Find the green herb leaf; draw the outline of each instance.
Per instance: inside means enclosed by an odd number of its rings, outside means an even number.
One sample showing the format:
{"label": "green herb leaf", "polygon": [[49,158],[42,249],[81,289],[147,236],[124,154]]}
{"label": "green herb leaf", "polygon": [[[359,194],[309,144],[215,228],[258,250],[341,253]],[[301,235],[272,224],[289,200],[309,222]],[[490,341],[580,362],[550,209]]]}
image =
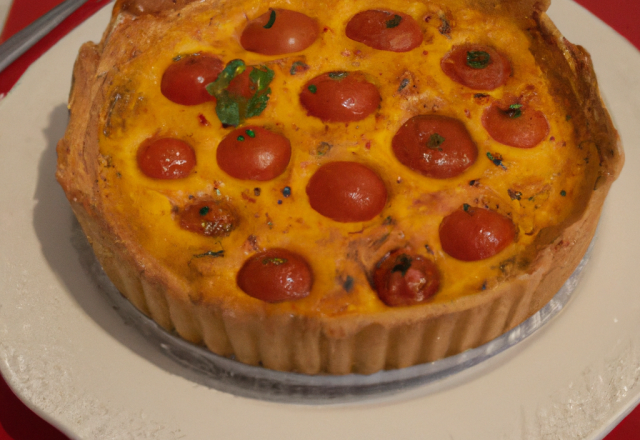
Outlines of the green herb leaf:
{"label": "green herb leaf", "polygon": [[335,72],[329,72],[328,74],[329,78],[336,80],[340,80],[345,78],[348,76],[349,72],[343,71],[339,71]]}
{"label": "green herb leaf", "polygon": [[256,135],[254,130],[248,129],[244,132],[251,138],[255,138]]}
{"label": "green herb leaf", "polygon": [[211,257],[215,258],[219,258],[224,257],[225,251],[223,250],[219,250],[221,251],[209,251],[201,254],[195,255],[193,256],[196,258]]}
{"label": "green herb leaf", "polygon": [[275,22],[276,18],[276,14],[275,10],[272,9],[270,15],[269,21],[263,27],[266,29],[270,29],[273,25]]}
{"label": "green herb leaf", "polygon": [[506,115],[510,118],[514,119],[518,118],[522,116],[522,112],[521,108],[523,107],[522,104],[513,104],[509,106],[509,107],[505,112]]}
{"label": "green herb leaf", "polygon": [[315,94],[317,91],[317,86],[316,86],[312,84],[308,86],[308,90],[313,94]]}
{"label": "green herb leaf", "polygon": [[288,260],[286,259],[276,257],[272,257],[270,258],[266,258],[262,260],[262,264],[265,265],[270,265],[268,264],[277,265],[275,266],[281,265],[287,263]]}
{"label": "green herb leaf", "polygon": [[464,205],[463,203],[463,210],[466,212],[468,212],[470,208],[470,205],[465,203]]}
{"label": "green herb leaf", "polygon": [[409,256],[405,254],[400,254],[396,259],[396,265],[392,268],[392,272],[401,272],[402,276],[404,277],[412,264],[412,260]]}
{"label": "green herb leaf", "polygon": [[296,75],[297,73],[306,71],[309,67],[308,65],[301,61],[297,61],[293,62],[291,67],[290,70],[290,74],[292,75]]}
{"label": "green herb leaf", "polygon": [[482,51],[467,51],[466,64],[470,67],[476,69],[482,69],[486,68],[490,64],[491,58],[488,52]]}
{"label": "green herb leaf", "polygon": [[212,95],[216,97],[216,113],[223,124],[231,126],[237,126],[247,119],[259,115],[266,108],[271,90],[268,86],[275,76],[275,72],[266,66],[254,66],[249,74],[250,80],[255,86],[252,90],[256,92],[248,99],[242,96],[232,95],[228,92],[229,85],[233,79],[244,72],[247,67],[243,60],[231,60],[220,74],[215,82],[211,83],[206,86],[207,91]]}
{"label": "green herb leaf", "polygon": [[395,14],[391,20],[386,21],[386,28],[393,28],[398,27],[402,20],[402,17],[399,15]]}
{"label": "green herb leaf", "polygon": [[441,134],[435,133],[430,136],[428,143],[427,141],[427,147],[431,149],[436,149],[440,151],[442,151],[443,150],[439,147],[445,142],[445,138],[440,135]]}
{"label": "green herb leaf", "polygon": [[203,216],[207,215],[210,210],[211,209],[207,206],[203,206],[199,211],[199,213],[202,217]]}

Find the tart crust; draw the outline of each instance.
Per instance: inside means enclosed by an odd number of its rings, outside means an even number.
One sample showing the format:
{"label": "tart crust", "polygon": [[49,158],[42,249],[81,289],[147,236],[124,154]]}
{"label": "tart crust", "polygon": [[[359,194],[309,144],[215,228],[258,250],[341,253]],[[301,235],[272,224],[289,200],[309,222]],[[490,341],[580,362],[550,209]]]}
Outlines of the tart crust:
{"label": "tart crust", "polygon": [[[200,2],[167,3],[167,7],[150,15],[131,15],[123,1],[116,2],[112,19],[100,44],[87,43],[81,47],[75,67],[69,105],[71,116],[65,137],[58,144],[58,179],[103,268],[120,292],[140,310],[164,328],[195,344],[202,344],[218,355],[233,356],[239,361],[276,370],[315,374],[368,374],[384,369],[402,368],[447,357],[484,344],[515,327],[542,308],[556,293],[577,267],[593,237],[607,192],[621,170],[624,159],[618,136],[600,96],[590,57],[584,49],[567,42],[545,13],[549,2],[539,1],[460,0],[445,2],[447,12],[472,9],[484,14],[506,16],[530,36],[530,50],[539,67],[549,80],[551,92],[571,110],[576,137],[597,153],[598,164],[586,168],[570,213],[559,223],[539,231],[533,241],[523,250],[527,263],[483,291],[446,301],[408,307],[364,309],[354,313],[331,313],[309,310],[296,314],[291,309],[253,302],[228,302],[218,297],[226,289],[213,283],[208,289],[194,287],[193,280],[167,268],[164,260],[144,247],[107,198],[101,182],[106,160],[100,149],[101,132],[105,125],[105,108],[112,98],[113,83],[118,77],[119,67],[129,62],[166,24],[196,15],[200,11],[224,10],[228,1],[207,0]],[[287,4],[313,15],[315,2],[301,0]],[[388,251],[386,247],[366,257],[372,264]],[[250,11],[269,8],[268,4],[246,2]],[[367,9],[371,2],[355,2],[361,9]],[[206,275],[207,267],[198,270]]]}

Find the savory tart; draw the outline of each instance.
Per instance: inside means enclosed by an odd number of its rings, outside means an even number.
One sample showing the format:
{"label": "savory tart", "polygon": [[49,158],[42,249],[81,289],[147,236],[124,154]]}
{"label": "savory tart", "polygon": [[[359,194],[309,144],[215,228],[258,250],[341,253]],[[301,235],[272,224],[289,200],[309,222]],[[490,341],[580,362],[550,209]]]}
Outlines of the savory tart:
{"label": "savory tart", "polygon": [[118,0],[101,43],[83,45],[75,67],[68,130],[59,144],[57,176],[103,268],[123,295],[161,326],[220,355],[272,369],[313,374],[369,373],[434,361],[486,343],[523,322],[550,300],[580,262],[593,236],[606,194],[623,165],[623,155],[615,129],[601,101],[588,53],[564,40],[545,13],[549,2],[535,0],[322,0],[211,0],[189,1]]}

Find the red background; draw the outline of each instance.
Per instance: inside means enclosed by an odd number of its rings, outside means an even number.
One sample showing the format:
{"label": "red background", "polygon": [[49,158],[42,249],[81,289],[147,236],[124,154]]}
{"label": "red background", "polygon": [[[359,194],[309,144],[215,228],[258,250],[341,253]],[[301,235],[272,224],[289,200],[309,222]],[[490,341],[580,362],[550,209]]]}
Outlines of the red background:
{"label": "red background", "polygon": [[[29,410],[13,393],[0,376],[0,440],[66,440],[68,438]],[[45,38],[0,74],[0,93],[7,93],[27,67],[68,32],[109,2],[111,0],[90,0]],[[640,49],[640,26],[638,22],[640,15],[640,3],[636,0],[576,0],[620,33]],[[0,43],[63,1],[61,0],[14,0],[2,33],[0,37]],[[604,440],[640,440],[640,405],[608,435]]]}

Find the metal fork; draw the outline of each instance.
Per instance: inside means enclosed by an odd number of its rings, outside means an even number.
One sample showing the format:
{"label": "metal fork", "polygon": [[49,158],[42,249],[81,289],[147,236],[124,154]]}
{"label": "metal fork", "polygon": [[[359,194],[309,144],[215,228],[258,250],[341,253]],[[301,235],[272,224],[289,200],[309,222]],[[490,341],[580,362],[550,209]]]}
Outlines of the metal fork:
{"label": "metal fork", "polygon": [[0,46],[0,73],[14,61],[57,26],[67,17],[81,6],[89,0],[66,0],[13,36]]}

